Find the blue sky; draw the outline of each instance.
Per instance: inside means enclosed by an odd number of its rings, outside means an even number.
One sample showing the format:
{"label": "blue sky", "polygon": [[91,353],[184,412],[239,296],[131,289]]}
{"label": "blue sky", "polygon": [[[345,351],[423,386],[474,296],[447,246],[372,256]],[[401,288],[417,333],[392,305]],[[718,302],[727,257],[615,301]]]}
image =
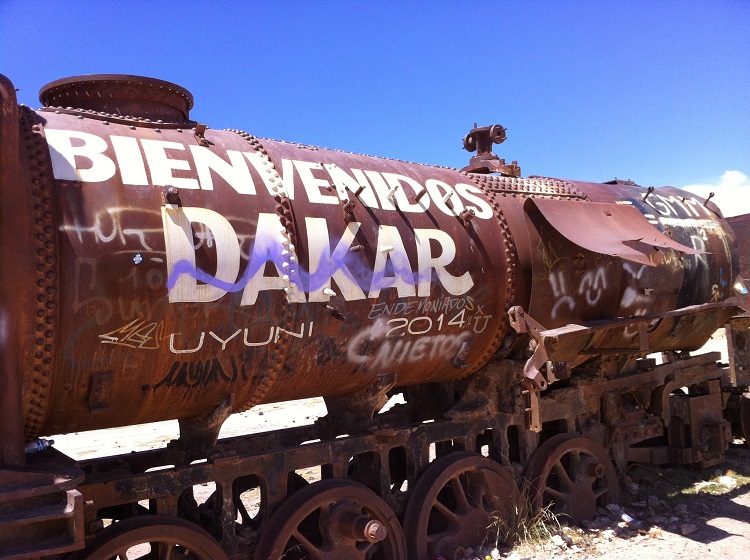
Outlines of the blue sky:
{"label": "blue sky", "polygon": [[313,1],[300,2],[82,1],[0,0],[0,70],[19,87],[19,101],[37,108],[39,87],[61,77],[90,73],[120,73],[146,75],[175,82],[193,92],[195,104],[191,117],[214,128],[239,128],[256,135],[426,163],[463,167],[470,157],[460,142],[475,122],[484,125],[499,123],[508,128],[508,141],[495,149],[506,159],[519,161],[523,174],[600,181],[623,177],[645,185],[698,185],[697,192],[715,190],[717,203],[733,214],[750,202],[750,0],[635,1],[379,2]]}

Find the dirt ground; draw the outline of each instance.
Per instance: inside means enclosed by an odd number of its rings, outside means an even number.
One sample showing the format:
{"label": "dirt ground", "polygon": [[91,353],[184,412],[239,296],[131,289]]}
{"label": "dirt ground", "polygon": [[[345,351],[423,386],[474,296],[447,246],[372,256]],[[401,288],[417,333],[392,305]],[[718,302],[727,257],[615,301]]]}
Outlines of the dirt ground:
{"label": "dirt ground", "polygon": [[[708,558],[712,560],[734,560],[750,553],[750,446],[737,439],[722,464],[707,470],[673,469],[634,466],[626,473],[620,502],[600,511],[600,516],[582,528],[552,527],[553,535],[512,549],[493,550],[492,546],[479,550],[467,549],[465,558],[508,558],[513,560],[565,558],[586,559],[591,558],[657,560]],[[138,451],[160,447],[178,436],[177,421],[171,421],[131,427],[55,436],[55,448],[77,459],[83,459]],[[261,405],[227,420],[220,437],[310,423],[327,411],[321,398],[277,404]],[[726,360],[726,348],[722,332],[718,332],[704,349],[722,351]],[[205,488],[207,496],[214,488]]]}

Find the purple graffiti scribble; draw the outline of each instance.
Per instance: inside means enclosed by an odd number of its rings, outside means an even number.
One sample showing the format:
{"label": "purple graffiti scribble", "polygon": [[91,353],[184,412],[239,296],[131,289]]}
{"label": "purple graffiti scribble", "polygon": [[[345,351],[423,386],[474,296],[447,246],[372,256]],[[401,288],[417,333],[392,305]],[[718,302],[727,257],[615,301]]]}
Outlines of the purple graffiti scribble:
{"label": "purple graffiti scribble", "polygon": [[[308,293],[313,292],[325,287],[336,272],[341,271],[347,279],[361,287],[365,283],[365,289],[387,289],[395,286],[397,278],[408,285],[416,286],[419,282],[419,273],[412,270],[408,259],[388,259],[380,285],[372,285],[373,271],[348,251],[339,257],[335,250],[332,256],[321,255],[321,261],[316,271],[311,274],[298,265],[298,273],[302,287]],[[271,262],[275,264],[278,270],[283,270],[282,265],[285,261],[280,252],[284,249],[279,247],[278,254],[267,254],[261,258],[254,254],[240,279],[233,283],[221,280],[198,268],[191,262],[185,259],[178,261],[170,272],[167,283],[168,290],[172,290],[181,276],[185,274],[200,282],[228,292],[242,291],[254,276],[265,267],[266,263]],[[392,276],[385,275],[393,272]]]}

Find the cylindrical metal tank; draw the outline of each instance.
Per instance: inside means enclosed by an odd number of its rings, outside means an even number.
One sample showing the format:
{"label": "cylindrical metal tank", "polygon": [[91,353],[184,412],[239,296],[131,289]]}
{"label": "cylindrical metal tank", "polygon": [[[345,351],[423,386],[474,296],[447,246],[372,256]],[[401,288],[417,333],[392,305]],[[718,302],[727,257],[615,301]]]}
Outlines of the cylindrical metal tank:
{"label": "cylindrical metal tank", "polygon": [[27,436],[206,415],[229,395],[236,411],[264,401],[349,394],[366,389],[384,378],[397,385],[456,379],[477,369],[489,360],[508,330],[505,315],[514,267],[507,230],[478,186],[457,171],[255,138],[241,131],[215,131],[187,120],[192,99],[184,89],[161,81],[123,76],[93,76],[61,80],[44,87],[40,97],[47,107],[37,112],[24,109],[22,127],[29,140],[44,143],[44,157],[29,167],[28,183],[44,190],[41,200],[28,199],[38,231],[27,251],[38,256],[36,306],[39,317],[25,379],[24,396]]}
{"label": "cylindrical metal tank", "polygon": [[[679,191],[643,199],[646,190],[626,185],[597,185],[540,178],[516,179],[463,173],[453,170],[257,138],[238,130],[216,131],[189,119],[193,96],[179,86],[145,77],[97,75],[63,79],[43,87],[40,97],[46,108],[36,111],[20,107],[20,184],[2,185],[4,199],[13,198],[17,217],[1,225],[4,239],[14,235],[18,260],[9,269],[35,288],[19,291],[12,308],[24,310],[7,345],[17,345],[17,366],[23,373],[24,437],[209,415],[223,402],[237,412],[259,403],[322,395],[333,398],[378,387],[458,380],[485,365],[513,336],[506,314],[510,306],[521,305],[548,328],[574,322],[656,312],[727,297],[733,280],[732,241],[712,208],[676,199]],[[578,223],[594,210],[616,225],[633,224],[634,235],[604,235],[611,223]],[[674,215],[653,211],[661,202],[676,210]]]}

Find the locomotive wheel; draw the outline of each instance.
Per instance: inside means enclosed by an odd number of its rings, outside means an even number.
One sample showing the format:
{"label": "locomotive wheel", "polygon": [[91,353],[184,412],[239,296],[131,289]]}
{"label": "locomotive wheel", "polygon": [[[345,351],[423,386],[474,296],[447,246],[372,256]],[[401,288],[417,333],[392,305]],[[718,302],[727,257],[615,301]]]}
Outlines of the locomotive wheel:
{"label": "locomotive wheel", "polygon": [[618,500],[619,496],[619,483],[616,471],[605,450],[590,439],[574,434],[559,434],[544,442],[537,450],[531,460],[527,472],[527,477],[530,482],[533,505],[538,508],[549,506],[555,514],[564,516],[576,523],[595,517],[597,507],[603,507]]}
{"label": "locomotive wheel", "polygon": [[409,499],[404,518],[404,531],[409,537],[409,558],[416,560],[430,560],[437,557],[454,558],[455,551],[460,548],[479,545],[486,539],[490,525],[498,521],[508,523],[520,498],[519,490],[509,469],[479,454],[464,451],[456,452],[434,461],[417,481]]}
{"label": "locomotive wheel", "polygon": [[157,515],[146,515],[127,519],[116,523],[101,531],[81,554],[74,556],[74,560],[144,560],[148,559],[171,560],[228,560],[226,553],[214,538],[198,526],[183,519]]}
{"label": "locomotive wheel", "polygon": [[326,479],[314,483],[296,492],[277,509],[263,528],[254,556],[256,560],[401,560],[406,560],[404,534],[393,511],[384,501],[365,486],[348,480]]}

